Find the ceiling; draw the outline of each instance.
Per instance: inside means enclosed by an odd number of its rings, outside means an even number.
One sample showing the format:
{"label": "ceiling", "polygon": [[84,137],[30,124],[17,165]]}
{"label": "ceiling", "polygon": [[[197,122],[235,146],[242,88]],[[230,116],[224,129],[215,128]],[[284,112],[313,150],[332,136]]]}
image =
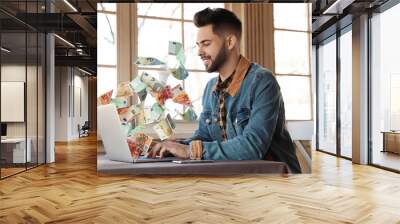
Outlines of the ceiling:
{"label": "ceiling", "polygon": [[[25,58],[30,59],[36,56],[37,46],[37,41],[32,39],[39,33],[49,32],[57,34],[55,38],[55,60],[56,66],[76,66],[85,70],[94,75],[96,74],[97,43],[96,30],[97,25],[96,8],[96,1],[82,0],[69,0],[66,2],[63,0],[47,0],[47,6],[45,0],[0,0],[0,22],[2,33],[2,45],[13,50],[2,59],[15,62]],[[39,50],[44,46],[39,45]],[[28,33],[25,38],[25,31]],[[51,8],[52,13],[49,12]],[[35,34],[28,34],[31,32]]]}
{"label": "ceiling", "polygon": [[[24,31],[53,32],[57,34],[60,38],[55,38],[55,43],[56,65],[64,66],[67,65],[80,67],[95,75],[97,65],[96,60],[97,56],[96,35],[97,20],[96,13],[97,2],[108,2],[100,0],[47,0],[47,7],[46,0],[0,0],[0,22],[2,33],[2,43],[10,43],[7,47],[15,49],[14,56],[35,53],[36,43],[30,43],[32,37],[28,35],[28,46],[26,51],[24,47],[25,45]],[[350,23],[353,17],[363,12],[374,9],[388,0],[312,0],[308,1],[286,0],[274,0],[266,2],[274,3],[285,2],[312,2],[312,24],[313,42],[315,43],[327,36],[332,35],[337,29]],[[121,0],[116,2],[130,2]],[[48,13],[51,9],[53,13]],[[61,39],[63,39],[70,43],[67,43]]]}
{"label": "ceiling", "polygon": [[388,1],[389,0],[312,0],[312,25],[313,43],[315,44],[328,37],[335,33],[339,28],[339,30],[351,24],[353,17],[356,17],[363,13],[370,11],[372,12],[375,9]]}

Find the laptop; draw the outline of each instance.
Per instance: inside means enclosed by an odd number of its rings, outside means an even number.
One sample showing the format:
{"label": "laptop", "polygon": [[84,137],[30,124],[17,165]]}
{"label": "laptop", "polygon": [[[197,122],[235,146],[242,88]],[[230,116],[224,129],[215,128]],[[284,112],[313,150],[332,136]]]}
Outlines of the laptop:
{"label": "laptop", "polygon": [[153,158],[148,158],[144,156],[140,156],[136,161],[133,160],[127,141],[126,137],[121,127],[121,123],[117,111],[115,104],[104,105],[98,106],[97,110],[98,114],[98,127],[103,143],[105,151],[107,156],[110,160],[134,163],[162,162],[170,162],[178,159],[175,157]]}

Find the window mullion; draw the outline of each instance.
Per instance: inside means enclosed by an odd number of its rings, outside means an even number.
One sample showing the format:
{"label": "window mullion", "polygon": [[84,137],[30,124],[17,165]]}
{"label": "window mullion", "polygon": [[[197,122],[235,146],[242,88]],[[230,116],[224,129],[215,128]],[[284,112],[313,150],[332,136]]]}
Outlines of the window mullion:
{"label": "window mullion", "polygon": [[[183,50],[185,50],[185,46],[184,29],[184,3],[181,3],[181,37]],[[185,80],[182,80],[183,89],[187,89],[185,87]],[[182,114],[184,113],[185,109],[185,105],[183,105],[182,108]]]}
{"label": "window mullion", "polygon": [[188,22],[194,22],[191,20],[186,20],[182,18],[178,19],[174,18],[167,18],[163,17],[151,16],[145,16],[139,15],[137,16],[138,18],[147,19],[164,20],[170,21],[181,22],[181,21]]}
{"label": "window mullion", "polygon": [[278,28],[274,27],[274,30],[282,31],[293,32],[308,33],[312,33],[309,31],[298,30],[290,29]]}
{"label": "window mullion", "polygon": [[312,75],[310,74],[287,74],[279,73],[275,73],[276,76],[296,76],[305,77],[309,77]]}
{"label": "window mullion", "polygon": [[118,66],[114,65],[110,65],[102,64],[97,64],[97,67],[111,68],[115,68]]}
{"label": "window mullion", "polygon": [[111,11],[97,10],[97,13],[108,14],[116,15],[116,12]]}

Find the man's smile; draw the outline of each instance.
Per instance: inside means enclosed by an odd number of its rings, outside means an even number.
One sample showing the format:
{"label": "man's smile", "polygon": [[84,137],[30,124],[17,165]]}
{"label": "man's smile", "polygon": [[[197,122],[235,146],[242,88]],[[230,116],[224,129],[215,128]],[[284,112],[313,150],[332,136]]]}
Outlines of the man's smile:
{"label": "man's smile", "polygon": [[203,60],[204,65],[208,67],[211,63],[211,57],[207,56],[209,57],[205,56],[203,56],[202,58],[201,56],[201,60]]}

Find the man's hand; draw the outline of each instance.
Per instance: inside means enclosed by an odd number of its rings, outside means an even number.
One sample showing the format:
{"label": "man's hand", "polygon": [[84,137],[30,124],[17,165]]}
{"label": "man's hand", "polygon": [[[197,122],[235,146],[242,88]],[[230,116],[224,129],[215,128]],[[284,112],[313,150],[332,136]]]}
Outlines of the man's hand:
{"label": "man's hand", "polygon": [[153,146],[152,146],[148,153],[148,157],[153,158],[155,158],[158,154],[161,158],[165,157],[166,154],[170,153],[176,157],[183,159],[189,159],[190,157],[190,152],[189,154],[190,146],[188,145],[181,144],[174,142],[170,141],[167,141],[163,142],[157,143]]}

